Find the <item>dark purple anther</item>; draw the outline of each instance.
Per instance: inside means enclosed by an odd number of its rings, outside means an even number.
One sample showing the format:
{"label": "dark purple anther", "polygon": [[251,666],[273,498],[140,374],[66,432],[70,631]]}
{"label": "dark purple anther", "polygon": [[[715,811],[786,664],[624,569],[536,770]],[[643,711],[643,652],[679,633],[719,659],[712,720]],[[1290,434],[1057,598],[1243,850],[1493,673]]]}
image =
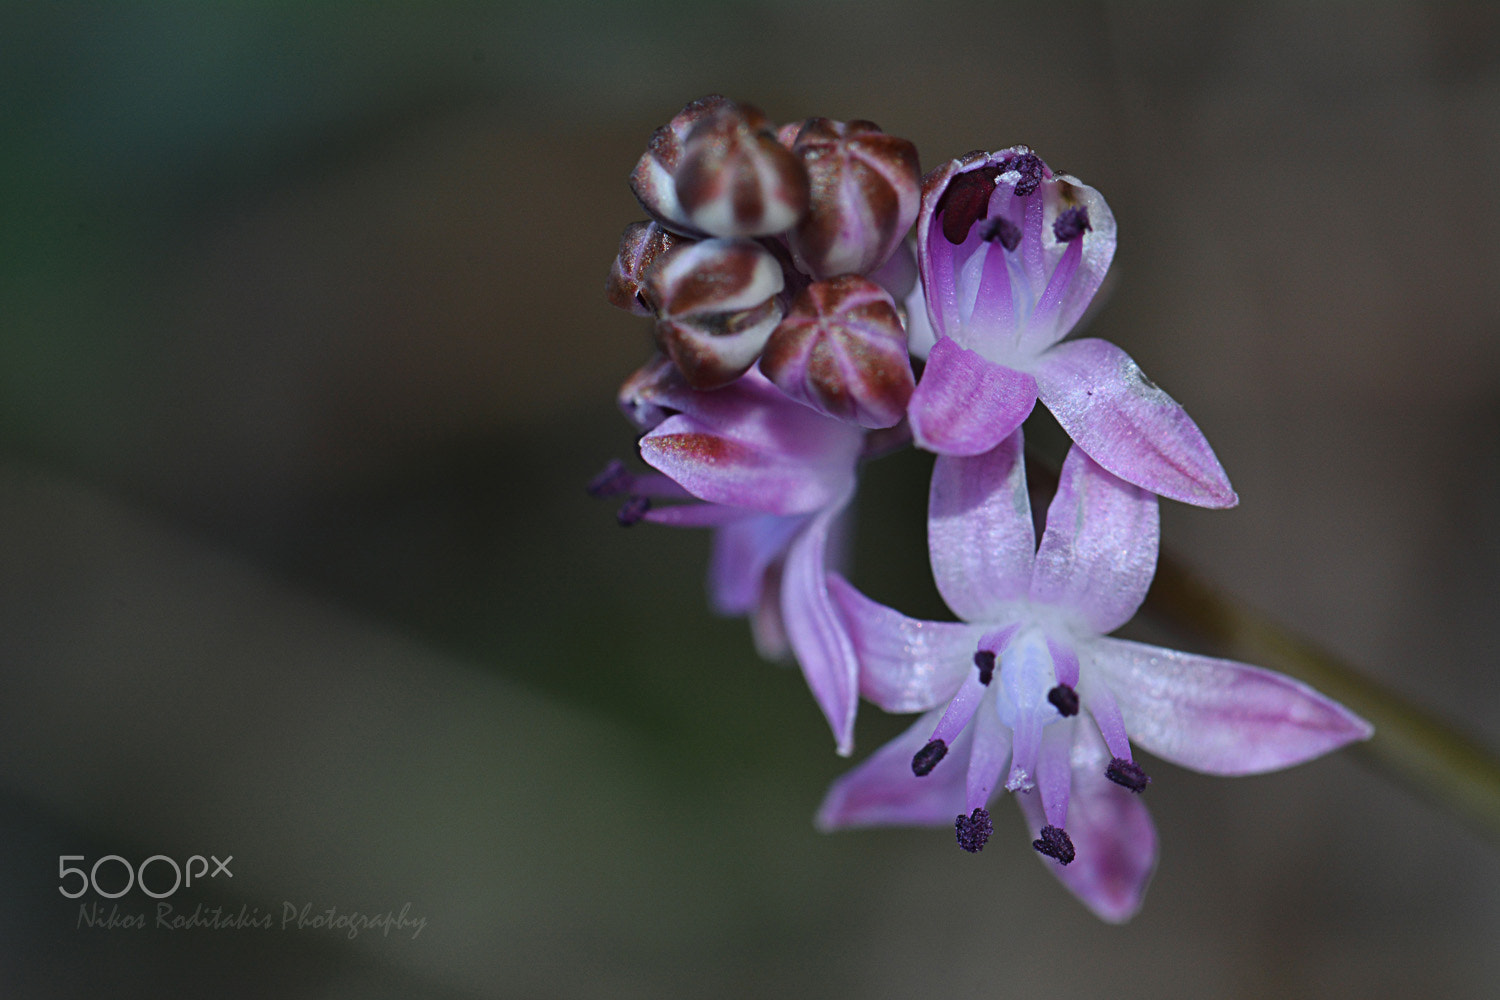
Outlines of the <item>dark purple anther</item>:
{"label": "dark purple anther", "polygon": [[916,776],[921,777],[928,775],[945,756],[948,748],[945,742],[939,739],[933,739],[915,754],[912,760],[912,771]]}
{"label": "dark purple anther", "polygon": [[1014,188],[1015,195],[1019,197],[1028,196],[1037,190],[1044,179],[1045,165],[1035,153],[1027,152],[1016,157],[1005,164],[1006,171],[1017,171],[1021,175]]}
{"label": "dark purple anther", "polygon": [[1078,714],[1080,701],[1076,692],[1070,685],[1060,684],[1048,691],[1047,699],[1063,717],[1070,717]]}
{"label": "dark purple anther", "polygon": [[634,486],[634,477],[620,460],[614,459],[587,485],[586,490],[589,495],[595,498],[605,498],[619,495],[627,492]]}
{"label": "dark purple anther", "polygon": [[1060,213],[1053,223],[1053,232],[1058,242],[1065,243],[1072,241],[1091,229],[1090,223],[1086,207],[1080,205],[1066,210]]}
{"label": "dark purple anther", "polygon": [[989,201],[995,187],[995,181],[1001,171],[1000,166],[986,166],[954,176],[944,191],[937,210],[942,216],[942,230],[946,240],[955,245],[961,245],[967,238],[972,225],[987,216]]}
{"label": "dark purple anther", "polygon": [[649,498],[642,496],[632,496],[621,506],[616,515],[618,523],[625,527],[633,526],[642,520],[651,507]]}
{"label": "dark purple anther", "polygon": [[985,650],[978,650],[974,656],[974,662],[979,672],[979,679],[982,685],[989,685],[993,678],[996,656],[994,652]]}
{"label": "dark purple anther", "polygon": [[969,816],[960,815],[956,817],[955,826],[958,845],[967,852],[974,853],[981,851],[993,832],[993,823],[987,810],[983,808],[975,808]]}
{"label": "dark purple anther", "polygon": [[1022,235],[1020,228],[1004,216],[998,216],[983,222],[980,232],[981,239],[990,242],[999,242],[1006,251],[1014,251],[1021,241]]}
{"label": "dark purple anther", "polygon": [[1136,762],[1117,757],[1113,757],[1105,772],[1107,778],[1137,794],[1142,792],[1151,780]]}
{"label": "dark purple anther", "polygon": [[1040,853],[1056,860],[1065,867],[1075,859],[1075,849],[1068,834],[1061,828],[1049,825],[1042,828],[1040,839],[1034,841],[1032,846]]}

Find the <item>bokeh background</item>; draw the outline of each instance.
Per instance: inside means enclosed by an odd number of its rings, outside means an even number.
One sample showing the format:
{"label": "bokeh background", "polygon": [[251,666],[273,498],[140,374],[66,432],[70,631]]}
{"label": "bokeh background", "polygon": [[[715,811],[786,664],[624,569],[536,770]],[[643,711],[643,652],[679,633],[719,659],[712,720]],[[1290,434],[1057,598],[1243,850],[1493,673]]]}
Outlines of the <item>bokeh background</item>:
{"label": "bokeh background", "polygon": [[[1163,861],[1140,917],[1104,927],[1053,882],[1003,802],[990,849],[969,857],[941,830],[817,834],[809,818],[842,762],[796,670],[756,661],[743,623],[712,618],[701,592],[706,537],[646,526],[623,532],[581,485],[633,442],[612,393],[649,350],[645,324],[606,305],[601,287],[620,229],[641,215],[624,182],[649,133],[689,99],[714,90],[763,106],[773,120],[868,117],[917,143],[926,169],[967,150],[1025,142],[1107,194],[1121,227],[1113,294],[1090,331],[1121,343],[1204,427],[1243,498],[1238,511],[1164,510],[1165,541],[1191,566],[1489,743],[1500,747],[1500,198],[1500,14],[1492,5],[881,2],[230,3],[7,4],[0,21],[0,993],[7,997],[661,997],[665,996],[1492,997],[1500,993],[1500,859],[1493,845],[1347,752],[1283,774],[1229,781],[1152,768]],[[273,915],[272,930],[90,930],[58,889],[58,855],[233,855],[232,871],[170,900]],[[870,466],[856,528],[854,578],[880,599],[936,616],[921,540],[927,462],[909,454]],[[286,905],[425,917],[421,934],[281,928]],[[903,725],[866,710],[858,755]],[[134,889],[120,911],[155,911]]]}

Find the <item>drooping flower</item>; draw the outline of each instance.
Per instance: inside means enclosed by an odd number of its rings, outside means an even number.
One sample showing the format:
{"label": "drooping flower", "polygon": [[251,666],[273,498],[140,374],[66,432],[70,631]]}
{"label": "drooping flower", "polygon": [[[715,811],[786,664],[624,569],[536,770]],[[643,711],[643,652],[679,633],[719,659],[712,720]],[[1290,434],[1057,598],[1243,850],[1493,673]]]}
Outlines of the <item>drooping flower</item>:
{"label": "drooping flower", "polygon": [[1017,146],[993,153],[976,152],[938,168],[924,178],[922,205],[917,224],[917,249],[927,312],[935,339],[908,414],[917,444],[942,455],[976,455],[988,452],[1019,426],[1040,398],[1081,449],[1116,476],[1165,497],[1207,507],[1231,507],[1238,501],[1217,458],[1184,409],[1145,377],[1132,359],[1112,343],[1092,338],[1064,341],[1097,292],[1115,252],[1117,226],[1100,193],[1067,174],[1056,174],[1026,146]]}
{"label": "drooping flower", "polygon": [[[716,608],[727,614],[749,614],[759,648],[771,656],[789,647],[832,728],[839,753],[850,754],[858,697],[855,653],[827,589],[827,557],[841,517],[854,494],[856,466],[866,444],[862,428],[825,416],[786,396],[755,370],[729,385],[709,392],[691,389],[667,360],[658,358],[627,381],[620,394],[621,408],[646,432],[640,442],[641,456],[659,475],[637,477],[614,465],[596,481],[595,495],[626,495],[621,520],[716,529],[709,589]],[[661,499],[683,501],[664,505],[652,502]]]}
{"label": "drooping flower", "polygon": [[1299,682],[1254,666],[1105,637],[1137,611],[1154,573],[1158,543],[1157,497],[1110,474],[1076,446],[1068,455],[1040,544],[1035,545],[1019,430],[979,457],[938,457],[930,494],[929,547],[936,583],[960,623],[918,621],[871,601],[838,576],[829,585],[858,653],[862,696],[888,711],[927,713],[903,735],[833,785],[817,818],[824,829],[887,824],[953,824],[961,848],[981,850],[993,828],[987,807],[1000,788],[1015,792],[1039,853],[1054,859],[1053,871],[1090,909],[1108,921],[1127,920],[1139,906],[1157,858],[1155,832],[1138,796],[1150,780],[1132,755],[1131,742],[1172,763],[1219,776],[1259,773],[1300,763],[1371,734],[1369,724]]}

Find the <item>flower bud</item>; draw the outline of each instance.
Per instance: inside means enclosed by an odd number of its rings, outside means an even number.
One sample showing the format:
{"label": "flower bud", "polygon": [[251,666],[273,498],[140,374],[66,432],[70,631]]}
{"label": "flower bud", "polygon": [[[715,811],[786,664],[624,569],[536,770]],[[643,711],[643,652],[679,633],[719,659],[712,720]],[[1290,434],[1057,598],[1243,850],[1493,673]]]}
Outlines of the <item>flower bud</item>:
{"label": "flower bud", "polygon": [[811,193],[809,212],[787,237],[798,266],[818,280],[846,273],[868,274],[885,262],[909,231],[919,212],[921,183],[917,150],[910,141],[886,134],[869,121],[839,122],[815,117],[802,125],[792,149],[808,173]]}
{"label": "flower bud", "polygon": [[721,107],[734,105],[728,99],[714,93],[689,103],[665,125],[655,130],[650,139],[646,150],[631,173],[629,182],[632,190],[643,207],[656,220],[674,231],[692,236],[702,236],[703,232],[692,227],[678,202],[674,178],[682,164],[685,138],[699,121]]}
{"label": "flower bud", "polygon": [[617,404],[628,420],[640,431],[649,431],[666,419],[679,406],[681,394],[687,391],[680,373],[668,358],[658,354],[624,381],[617,394]]}
{"label": "flower bud", "polygon": [[906,346],[906,336],[891,297],[877,283],[856,275],[846,275],[812,284],[796,297],[786,317],[772,334],[761,360],[761,371],[787,395],[825,414],[870,428],[887,428],[901,421],[915,386]]}
{"label": "flower bud", "polygon": [[721,237],[752,237],[779,234],[795,226],[808,210],[808,178],[798,159],[779,142],[775,131],[757,108],[726,102],[703,115],[686,135],[681,161],[675,175],[675,191],[678,205],[689,225],[699,231]]}
{"label": "flower bud", "polygon": [[657,306],[657,339],[693,389],[712,389],[732,382],[752,366],[784,313],[777,296],[784,288],[783,271],[775,258],[760,245],[750,240],[710,239],[699,242],[684,242],[659,258],[646,276],[646,298]]}
{"label": "flower bud", "polygon": [[637,222],[628,226],[622,235],[617,256],[612,265],[606,285],[606,295],[611,304],[640,316],[649,316],[655,314],[655,305],[647,298],[645,276],[658,257],[686,239],[670,232],[655,222]]}

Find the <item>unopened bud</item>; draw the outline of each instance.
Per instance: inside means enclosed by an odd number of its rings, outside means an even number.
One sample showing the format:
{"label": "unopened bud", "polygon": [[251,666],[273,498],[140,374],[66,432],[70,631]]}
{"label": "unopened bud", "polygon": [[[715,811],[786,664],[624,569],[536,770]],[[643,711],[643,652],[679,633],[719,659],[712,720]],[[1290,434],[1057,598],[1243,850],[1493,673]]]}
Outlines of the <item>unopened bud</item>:
{"label": "unopened bud", "polygon": [[797,295],[788,313],[770,337],[761,360],[761,371],[787,395],[825,414],[871,428],[891,427],[901,420],[916,385],[907,352],[906,335],[890,295],[871,280],[855,275],[844,275],[828,281],[815,282]]}
{"label": "unopened bud", "polygon": [[683,216],[695,230],[718,237],[754,237],[778,234],[795,226],[808,210],[808,178],[800,162],[781,142],[762,112],[750,106],[726,102],[699,118],[683,142],[681,163],[675,174],[675,196]]}
{"label": "unopened bud", "polygon": [[682,165],[685,141],[688,134],[698,122],[721,107],[732,106],[732,102],[720,95],[712,94],[689,103],[665,125],[659,128],[652,134],[646,150],[631,173],[629,182],[632,190],[643,207],[651,216],[674,231],[693,236],[704,235],[689,223],[677,198],[675,178]]}
{"label": "unopened bud", "polygon": [[606,295],[611,304],[638,315],[646,316],[653,315],[656,309],[646,294],[646,274],[659,256],[685,240],[654,222],[637,222],[628,226],[622,235],[617,256],[612,265],[606,285]]}
{"label": "unopened bud", "polygon": [[787,237],[798,266],[817,279],[848,273],[868,274],[884,263],[909,231],[919,212],[921,183],[917,150],[910,141],[886,134],[870,121],[839,122],[815,117],[802,125],[792,148],[808,174],[811,194],[808,213]]}
{"label": "unopened bud", "polygon": [[647,274],[647,298],[657,306],[657,339],[693,389],[713,389],[731,382],[752,367],[782,316],[782,307],[777,297],[784,287],[784,275],[776,259],[760,245],[748,240],[710,239],[699,242],[685,242],[660,257]]}

